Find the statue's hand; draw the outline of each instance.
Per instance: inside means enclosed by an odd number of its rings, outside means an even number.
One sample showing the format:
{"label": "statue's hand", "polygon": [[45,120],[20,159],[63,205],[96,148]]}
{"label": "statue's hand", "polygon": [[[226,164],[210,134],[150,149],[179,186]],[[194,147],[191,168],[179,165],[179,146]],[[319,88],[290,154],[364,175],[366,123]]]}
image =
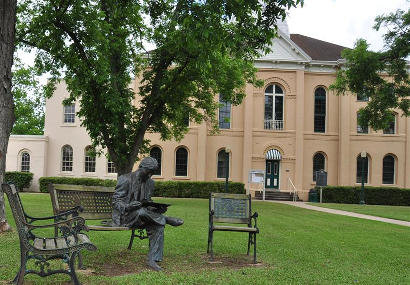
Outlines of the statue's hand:
{"label": "statue's hand", "polygon": [[141,208],[142,205],[141,202],[137,201],[132,201],[127,207],[127,211],[129,211]]}

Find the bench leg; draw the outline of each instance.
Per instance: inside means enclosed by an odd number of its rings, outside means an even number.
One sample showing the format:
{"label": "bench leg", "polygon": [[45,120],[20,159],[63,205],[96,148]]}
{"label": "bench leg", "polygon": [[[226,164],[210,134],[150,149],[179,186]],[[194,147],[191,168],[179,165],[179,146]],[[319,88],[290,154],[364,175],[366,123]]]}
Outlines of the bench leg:
{"label": "bench leg", "polygon": [[256,264],[256,233],[252,234],[254,235],[253,244],[254,242],[254,256],[253,263]]}
{"label": "bench leg", "polygon": [[78,269],[82,269],[82,270],[86,269],[84,265],[83,264],[82,256],[80,252],[78,254]]}
{"label": "bench leg", "polygon": [[75,269],[75,262],[76,258],[79,253],[77,252],[73,252],[70,257],[69,263],[70,273],[71,278],[72,282],[76,285],[81,285],[76,274]]}
{"label": "bench leg", "polygon": [[214,260],[213,249],[213,232],[211,229],[209,239],[210,255],[210,260],[212,261]]}
{"label": "bench leg", "polygon": [[252,236],[252,233],[249,233],[248,236],[248,243],[247,254],[249,257],[250,252],[250,248]]}
{"label": "bench leg", "polygon": [[128,250],[131,250],[133,243],[133,242],[135,235],[135,229],[132,229],[132,231],[129,244],[128,246]]}
{"label": "bench leg", "polygon": [[28,251],[25,249],[21,248],[21,252],[20,267],[19,271],[16,275],[12,282],[15,284],[20,285],[22,285],[24,281],[24,279],[26,268],[26,264]]}

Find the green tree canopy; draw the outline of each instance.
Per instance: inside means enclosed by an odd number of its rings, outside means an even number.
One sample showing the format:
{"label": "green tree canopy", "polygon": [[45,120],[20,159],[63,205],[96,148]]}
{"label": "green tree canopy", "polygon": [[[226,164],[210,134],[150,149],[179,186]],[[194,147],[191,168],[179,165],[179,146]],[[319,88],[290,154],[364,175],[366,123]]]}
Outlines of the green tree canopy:
{"label": "green tree canopy", "polygon": [[[49,1],[20,0],[18,9],[17,38],[20,45],[37,50],[36,64],[38,68],[53,75],[52,84],[61,77],[66,81],[71,96],[66,102],[79,99],[82,108],[78,113],[95,146],[107,148],[109,157],[114,163],[119,174],[130,172],[139,154],[145,151],[149,142],[143,137],[147,131],[160,133],[162,139],[181,139],[187,130],[186,119],[188,114],[191,121],[199,123],[206,120],[216,127],[215,114],[219,104],[214,99],[215,94],[222,94],[225,100],[239,105],[245,95],[244,88],[247,83],[258,84],[252,59],[269,50],[268,46],[276,34],[276,19],[286,17],[286,10],[299,4],[303,4],[303,0],[268,1],[264,0],[213,0],[209,1],[187,0],[161,0],[149,1],[127,0],[122,1],[94,0]],[[138,105],[133,104],[134,93],[129,86],[133,75],[140,81],[139,96],[141,100]],[[147,52],[143,48],[146,43],[156,46],[154,50]]]}
{"label": "green tree canopy", "polygon": [[344,94],[350,92],[369,98],[368,104],[360,110],[360,124],[364,126],[369,125],[376,130],[386,128],[394,118],[396,110],[401,110],[404,116],[410,116],[410,84],[408,70],[408,59],[410,52],[410,10],[405,11],[399,10],[394,13],[377,17],[374,29],[378,30],[382,27],[386,28],[388,32],[384,35],[385,49],[380,52],[376,52],[370,51],[368,43],[363,39],[359,39],[356,43],[354,49],[345,49],[342,54],[346,61],[345,68],[338,71],[336,81],[330,88],[336,91],[337,94]]}
{"label": "green tree canopy", "polygon": [[17,59],[15,59],[12,81],[12,90],[15,107],[14,113],[16,118],[12,130],[12,134],[25,135],[42,135],[44,132],[44,95],[41,84],[39,82],[39,78],[36,76],[34,68],[25,66]]}

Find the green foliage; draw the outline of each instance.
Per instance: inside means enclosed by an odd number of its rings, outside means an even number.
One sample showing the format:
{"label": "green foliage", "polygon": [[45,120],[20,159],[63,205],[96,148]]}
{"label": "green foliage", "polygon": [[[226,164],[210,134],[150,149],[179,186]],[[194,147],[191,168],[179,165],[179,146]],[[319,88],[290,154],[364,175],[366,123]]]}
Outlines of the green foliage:
{"label": "green foliage", "polygon": [[15,106],[15,115],[16,119],[12,130],[12,134],[25,135],[42,135],[44,130],[44,121],[45,117],[44,112],[44,104],[45,106],[43,91],[38,81],[39,79],[36,75],[33,67],[25,67],[16,57],[12,76],[12,90]]}
{"label": "green foliage", "polygon": [[[393,187],[365,187],[365,200],[366,204],[373,205],[387,205],[406,206],[410,206],[410,189]],[[360,200],[361,186],[328,186],[323,188],[322,196],[323,202],[328,203],[359,204]]]}
{"label": "green foliage", "polygon": [[5,183],[12,183],[16,185],[17,189],[21,190],[24,188],[28,188],[33,178],[33,173],[27,172],[23,172],[14,171],[10,172],[6,172],[5,175]]}
{"label": "green foliage", "polygon": [[385,46],[384,51],[378,52],[370,51],[368,43],[363,39],[359,39],[356,43],[354,49],[345,49],[342,55],[346,60],[345,68],[338,71],[335,83],[330,86],[330,89],[335,90],[338,95],[350,92],[366,96],[370,99],[368,104],[360,110],[359,124],[365,126],[369,125],[375,130],[387,128],[389,124],[394,118],[396,110],[401,110],[404,116],[410,116],[410,84],[409,75],[407,71],[407,59],[410,53],[410,11],[397,10],[397,12],[387,15],[377,16],[374,29],[378,30],[382,27],[386,27],[388,31],[384,36]]}
{"label": "green foliage", "polygon": [[116,180],[109,179],[87,178],[83,178],[63,177],[43,177],[39,178],[40,192],[48,193],[47,185],[50,183],[57,184],[69,184],[78,185],[97,186],[101,186],[112,187],[116,186]]}
{"label": "green foliage", "polygon": [[[191,198],[208,198],[211,192],[224,192],[225,186],[224,182],[198,182],[164,181],[155,181],[155,196],[162,197]],[[48,193],[47,185],[50,183],[57,184],[67,184],[97,186],[103,186],[112,187],[116,186],[116,180],[88,178],[55,177],[43,177],[39,179],[40,189],[41,192]],[[229,182],[228,186],[229,193],[245,193],[244,183]]]}
{"label": "green foliage", "polygon": [[[36,67],[45,72],[50,72],[53,77],[49,82],[48,93],[52,92],[54,84],[62,77],[67,84],[70,96],[65,103],[79,99],[81,108],[78,114],[82,119],[82,124],[87,130],[95,147],[106,148],[119,174],[130,172],[139,154],[146,152],[149,142],[143,138],[147,131],[160,133],[162,139],[181,139],[187,131],[185,121],[187,114],[192,122],[200,123],[204,120],[210,121],[213,128],[217,128],[216,113],[218,105],[214,97],[218,94],[223,94],[224,99],[235,105],[240,104],[245,95],[244,88],[247,83],[259,86],[262,82],[256,79],[253,58],[265,53],[277,31],[276,18],[286,18],[286,10],[299,4],[304,0],[262,1],[257,0],[241,1],[233,0],[213,1],[160,0],[156,1],[107,1],[101,0],[43,1],[21,0],[18,7],[17,24],[17,43],[28,49],[37,49]],[[134,105],[134,91],[130,89],[131,77],[137,75],[139,103]],[[143,48],[146,43],[156,47],[149,53]]]}
{"label": "green foliage", "polygon": [[[209,198],[210,192],[224,192],[225,188],[225,182],[192,182],[170,181],[159,181],[155,183],[155,196],[164,197],[187,198]],[[244,183],[232,182],[228,182],[228,193],[245,193]]]}

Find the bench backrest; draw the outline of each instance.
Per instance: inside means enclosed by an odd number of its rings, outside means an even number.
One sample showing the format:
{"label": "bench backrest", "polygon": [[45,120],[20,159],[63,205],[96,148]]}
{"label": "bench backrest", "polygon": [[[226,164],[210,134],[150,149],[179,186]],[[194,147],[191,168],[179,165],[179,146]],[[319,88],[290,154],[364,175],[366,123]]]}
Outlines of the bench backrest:
{"label": "bench backrest", "polygon": [[209,202],[209,210],[214,212],[213,217],[213,222],[218,223],[225,223],[250,224],[251,216],[251,196],[244,194],[217,193],[216,193],[211,193]]}
{"label": "bench backrest", "polygon": [[112,219],[112,197],[116,187],[91,186],[79,185],[53,184],[49,184],[48,188],[51,198],[53,209],[55,215],[64,211],[66,211],[74,207],[79,206],[83,207],[83,212],[79,215],[85,219]]}
{"label": "bench backrest", "polygon": [[22,241],[25,245],[29,243],[28,239],[27,230],[25,223],[28,223],[26,216],[20,197],[16,188],[14,184],[2,184],[2,190],[7,196],[11,210],[12,210],[13,215],[21,243]]}

